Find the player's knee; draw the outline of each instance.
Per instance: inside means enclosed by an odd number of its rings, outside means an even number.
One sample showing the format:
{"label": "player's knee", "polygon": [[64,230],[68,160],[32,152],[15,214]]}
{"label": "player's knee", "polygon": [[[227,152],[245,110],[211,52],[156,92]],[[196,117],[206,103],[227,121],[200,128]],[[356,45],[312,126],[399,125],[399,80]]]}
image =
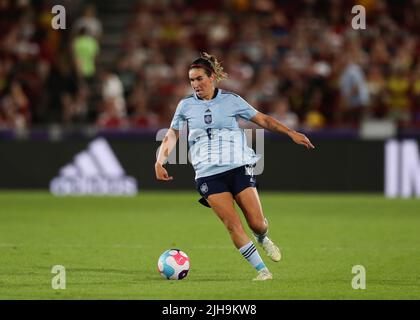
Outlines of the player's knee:
{"label": "player's knee", "polygon": [[248,224],[251,230],[256,233],[258,234],[262,234],[266,232],[268,227],[268,226],[265,220],[263,219],[261,220],[256,220],[248,221]]}
{"label": "player's knee", "polygon": [[244,231],[243,227],[241,223],[236,221],[226,221],[225,224],[226,227],[229,232],[229,233],[234,234],[240,234],[244,232]]}

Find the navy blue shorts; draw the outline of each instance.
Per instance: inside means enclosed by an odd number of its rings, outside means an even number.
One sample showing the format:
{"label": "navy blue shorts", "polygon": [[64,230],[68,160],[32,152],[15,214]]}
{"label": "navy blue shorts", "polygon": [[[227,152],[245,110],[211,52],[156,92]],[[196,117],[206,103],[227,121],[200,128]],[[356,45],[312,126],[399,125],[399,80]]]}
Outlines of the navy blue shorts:
{"label": "navy blue shorts", "polygon": [[256,187],[256,180],[253,174],[254,165],[249,166],[243,166],[218,174],[206,177],[198,178],[196,181],[196,186],[197,190],[203,198],[198,201],[207,207],[208,205],[206,200],[209,195],[214,194],[225,192],[230,192],[234,196],[235,196],[245,189],[249,187]]}

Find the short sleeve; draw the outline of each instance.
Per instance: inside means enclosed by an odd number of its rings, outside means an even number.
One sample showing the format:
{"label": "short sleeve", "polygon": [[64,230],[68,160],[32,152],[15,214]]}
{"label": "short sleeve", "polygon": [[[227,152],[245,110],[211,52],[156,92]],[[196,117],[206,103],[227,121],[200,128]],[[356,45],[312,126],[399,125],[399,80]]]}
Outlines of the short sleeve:
{"label": "short sleeve", "polygon": [[183,123],[185,121],[185,117],[183,113],[182,114],[183,104],[181,100],[178,105],[177,107],[171,123],[170,127],[178,131],[182,129]]}
{"label": "short sleeve", "polygon": [[236,98],[235,96],[236,108],[236,115],[248,121],[258,113],[259,112],[241,97],[237,96]]}

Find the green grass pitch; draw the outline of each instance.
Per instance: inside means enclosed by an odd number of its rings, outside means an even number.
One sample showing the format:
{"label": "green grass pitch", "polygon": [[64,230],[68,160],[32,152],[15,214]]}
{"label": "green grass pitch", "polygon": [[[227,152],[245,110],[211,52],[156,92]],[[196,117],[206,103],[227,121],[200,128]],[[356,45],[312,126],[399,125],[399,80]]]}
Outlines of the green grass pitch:
{"label": "green grass pitch", "polygon": [[[263,207],[270,224],[270,236],[282,248],[283,258],[279,263],[272,262],[259,250],[264,260],[274,275],[273,281],[252,282],[255,272],[234,247],[224,227],[211,210],[197,203],[198,195],[192,192],[143,192],[132,198],[72,197],[54,197],[42,192],[4,192],[0,192],[0,299],[408,299],[420,299],[420,200],[388,200],[379,195],[297,194],[277,193],[260,193]],[[157,259],[163,251],[172,247],[181,248],[191,257],[191,270],[187,278],[180,281],[166,281],[157,273]],[[54,275],[50,272],[54,265],[63,265],[66,269],[66,290],[53,290],[50,284]],[[363,265],[366,270],[366,290],[352,289],[353,265]]]}

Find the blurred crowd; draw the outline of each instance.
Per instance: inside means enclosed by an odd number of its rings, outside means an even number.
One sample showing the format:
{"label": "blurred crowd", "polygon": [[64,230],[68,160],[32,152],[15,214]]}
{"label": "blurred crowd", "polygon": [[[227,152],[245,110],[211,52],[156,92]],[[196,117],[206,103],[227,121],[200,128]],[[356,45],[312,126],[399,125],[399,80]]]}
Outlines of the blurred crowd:
{"label": "blurred crowd", "polygon": [[[323,0],[276,1],[272,0],[217,0],[207,1],[175,0],[133,1],[130,20],[126,24],[116,61],[108,65],[97,63],[104,50],[100,47],[104,37],[103,24],[98,14],[102,2],[88,3],[81,1],[62,1],[67,10],[67,30],[54,30],[51,26],[51,3],[47,1],[18,1],[0,0],[0,128],[21,128],[46,125],[53,123],[65,126],[93,125],[104,128],[155,128],[168,127],[178,101],[192,92],[187,74],[189,64],[203,51],[216,55],[222,63],[230,78],[219,83],[219,87],[239,94],[259,110],[270,114],[291,127],[311,130],[339,127],[358,127],[365,119],[387,119],[395,121],[400,127],[420,127],[420,0],[361,0],[357,1]],[[366,29],[353,30],[352,25],[352,7],[358,3],[366,8]]]}

